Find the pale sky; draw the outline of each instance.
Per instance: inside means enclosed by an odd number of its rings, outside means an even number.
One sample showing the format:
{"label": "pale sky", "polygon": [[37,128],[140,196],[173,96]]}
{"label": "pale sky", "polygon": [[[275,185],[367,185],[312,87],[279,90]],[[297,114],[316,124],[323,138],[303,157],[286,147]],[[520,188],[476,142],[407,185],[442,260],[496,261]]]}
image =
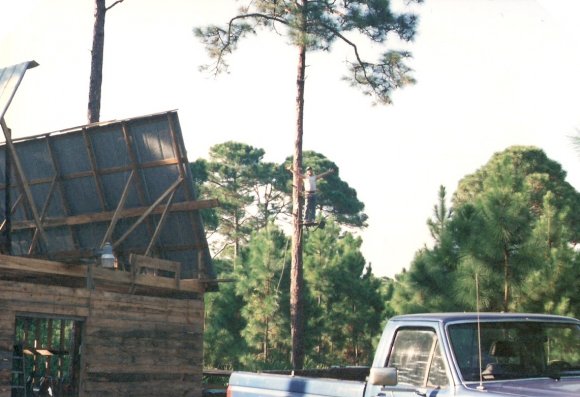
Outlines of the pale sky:
{"label": "pale sky", "polygon": [[[351,56],[345,47],[338,45],[332,53],[309,54],[306,87],[304,149],[320,152],[338,165],[341,178],[357,191],[369,217],[369,227],[361,233],[365,258],[371,262],[376,275],[392,276],[410,265],[416,251],[431,241],[426,224],[437,201],[438,186],[444,185],[451,197],[460,179],[482,167],[493,154],[514,145],[536,145],[568,172],[568,182],[580,190],[580,157],[569,138],[580,130],[580,0],[429,0],[415,8],[421,17],[417,40],[406,48],[414,54],[411,63],[418,84],[395,93],[393,106],[372,106],[370,99],[340,80],[346,69],[343,61]],[[193,27],[215,23],[224,24],[245,1],[219,0],[126,0],[107,13],[101,121],[120,119],[177,109],[190,161],[207,156],[210,146],[233,139],[266,150],[266,160],[280,162],[293,153],[295,129],[295,80],[297,53],[282,37],[260,35],[247,38],[230,60],[230,73],[214,79],[197,71],[199,65],[208,61],[202,46],[192,34]],[[28,71],[5,118],[15,137],[29,136],[86,124],[93,17],[93,0],[0,0],[0,67],[35,59],[41,66]],[[394,41],[389,48],[402,48]]]}

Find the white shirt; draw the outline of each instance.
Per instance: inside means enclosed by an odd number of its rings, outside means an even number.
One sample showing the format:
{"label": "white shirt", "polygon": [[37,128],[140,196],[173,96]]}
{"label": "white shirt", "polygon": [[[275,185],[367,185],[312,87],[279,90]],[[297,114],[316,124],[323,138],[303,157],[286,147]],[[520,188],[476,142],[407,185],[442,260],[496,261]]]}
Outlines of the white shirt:
{"label": "white shirt", "polygon": [[316,175],[314,175],[308,176],[308,175],[304,177],[304,188],[307,193],[315,193],[317,188],[316,183],[316,179],[317,179]]}

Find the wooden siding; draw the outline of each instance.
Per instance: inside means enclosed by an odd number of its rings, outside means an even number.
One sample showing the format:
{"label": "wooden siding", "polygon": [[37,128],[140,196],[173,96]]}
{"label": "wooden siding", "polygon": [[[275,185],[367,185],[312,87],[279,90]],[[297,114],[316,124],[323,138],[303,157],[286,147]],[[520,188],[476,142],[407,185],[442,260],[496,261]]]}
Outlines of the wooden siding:
{"label": "wooden siding", "polygon": [[[79,396],[202,396],[203,347],[203,318],[204,308],[202,299],[184,299],[126,294],[82,288],[74,288],[0,280],[0,360],[13,350],[16,315],[42,315],[80,319],[84,322],[83,329]],[[10,397],[11,365],[0,362],[0,397]]]}

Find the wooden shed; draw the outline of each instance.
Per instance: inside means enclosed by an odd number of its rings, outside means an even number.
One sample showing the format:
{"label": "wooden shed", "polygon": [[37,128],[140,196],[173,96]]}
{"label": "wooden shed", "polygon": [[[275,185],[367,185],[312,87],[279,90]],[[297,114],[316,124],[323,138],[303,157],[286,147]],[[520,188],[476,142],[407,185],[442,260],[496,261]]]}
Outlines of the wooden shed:
{"label": "wooden shed", "polygon": [[4,119],[6,86],[16,88],[29,64],[0,69],[0,104],[2,129],[7,140],[0,149],[0,397],[43,395],[49,387],[53,396],[202,396],[204,293],[216,289],[216,281],[199,210],[216,206],[216,200],[197,200],[176,110],[124,120],[92,124],[13,141]]}

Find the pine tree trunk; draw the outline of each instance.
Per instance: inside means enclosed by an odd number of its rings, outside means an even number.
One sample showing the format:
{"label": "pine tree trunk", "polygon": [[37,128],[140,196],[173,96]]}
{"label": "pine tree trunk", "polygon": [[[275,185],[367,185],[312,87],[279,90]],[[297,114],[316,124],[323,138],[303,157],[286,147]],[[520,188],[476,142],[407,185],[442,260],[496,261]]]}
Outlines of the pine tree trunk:
{"label": "pine tree trunk", "polygon": [[297,126],[294,150],[293,169],[298,172],[293,172],[293,192],[292,196],[293,208],[292,264],[291,269],[290,304],[291,326],[292,352],[292,367],[295,369],[302,369],[304,362],[304,340],[303,296],[302,227],[302,202],[300,198],[302,187],[302,180],[297,174],[302,171],[302,149],[304,102],[305,72],[305,65],[306,49],[303,44],[299,49],[299,57],[297,73],[297,94],[296,99],[297,121]]}
{"label": "pine tree trunk", "polygon": [[503,309],[505,312],[509,312],[510,294],[511,271],[510,266],[510,255],[508,249],[504,247],[504,290]]}
{"label": "pine tree trunk", "polygon": [[91,68],[88,105],[88,123],[98,122],[100,118],[101,92],[103,63],[105,24],[106,7],[105,0],[95,0],[95,6],[93,40],[91,56]]}

